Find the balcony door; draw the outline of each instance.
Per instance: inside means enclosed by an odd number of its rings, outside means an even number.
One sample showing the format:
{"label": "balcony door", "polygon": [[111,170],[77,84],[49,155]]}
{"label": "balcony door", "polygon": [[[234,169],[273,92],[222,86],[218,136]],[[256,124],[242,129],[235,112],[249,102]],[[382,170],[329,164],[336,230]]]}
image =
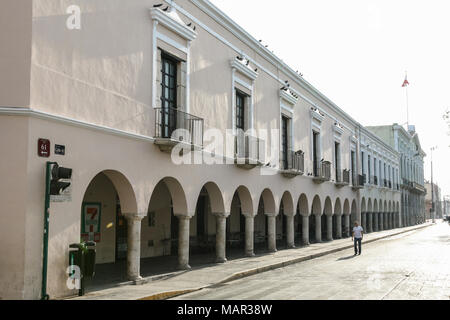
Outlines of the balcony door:
{"label": "balcony door", "polygon": [[289,120],[287,117],[283,116],[282,115],[281,130],[282,139],[281,144],[281,152],[282,160],[281,158],[283,169],[288,169],[288,149],[289,145],[288,140],[289,136],[288,135],[288,130]]}
{"label": "balcony door", "polygon": [[314,176],[319,176],[319,133],[313,131],[313,166]]}
{"label": "balcony door", "polygon": [[245,132],[245,101],[246,97],[244,94],[237,90],[236,93],[236,129]]}
{"label": "balcony door", "polygon": [[161,102],[161,136],[164,138],[171,138],[172,134],[176,129],[177,117],[177,67],[178,61],[166,55],[162,55],[162,79],[161,83],[162,87]]}

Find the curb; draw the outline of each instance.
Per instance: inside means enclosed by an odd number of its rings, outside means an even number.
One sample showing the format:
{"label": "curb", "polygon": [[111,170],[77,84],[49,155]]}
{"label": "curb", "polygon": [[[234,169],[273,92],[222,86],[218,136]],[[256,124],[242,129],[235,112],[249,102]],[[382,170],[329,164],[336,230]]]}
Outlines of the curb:
{"label": "curb", "polygon": [[[353,248],[353,244],[352,244],[307,256],[300,257],[293,259],[265,266],[238,272],[220,281],[210,285],[198,288],[164,292],[138,299],[140,301],[163,300],[173,298],[182,295],[202,290],[207,288],[211,288],[218,285],[223,284],[240,279],[261,273],[285,267],[291,265],[311,260],[341,251]],[[433,226],[433,224],[424,226],[420,226],[416,228],[402,231],[366,241],[364,242],[367,244],[402,234],[423,229],[429,227]]]}

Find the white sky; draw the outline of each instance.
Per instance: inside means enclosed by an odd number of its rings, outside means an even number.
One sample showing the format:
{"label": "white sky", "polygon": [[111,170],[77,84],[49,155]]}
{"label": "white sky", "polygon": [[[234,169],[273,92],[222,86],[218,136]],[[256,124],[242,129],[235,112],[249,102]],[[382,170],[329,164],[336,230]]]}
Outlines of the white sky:
{"label": "white sky", "polygon": [[429,180],[431,176],[430,161],[430,148],[437,145],[439,149],[433,152],[434,180],[441,186],[443,195],[450,195],[450,138],[447,134],[448,129],[442,117],[446,109],[450,107],[450,1],[446,0],[338,0],[212,0],[210,1],[258,40],[262,39],[276,55],[294,69],[303,73],[304,78],[363,125],[405,124],[407,120],[405,90],[401,87],[408,70],[409,89],[410,123],[415,125],[423,148],[426,153],[425,177]]}

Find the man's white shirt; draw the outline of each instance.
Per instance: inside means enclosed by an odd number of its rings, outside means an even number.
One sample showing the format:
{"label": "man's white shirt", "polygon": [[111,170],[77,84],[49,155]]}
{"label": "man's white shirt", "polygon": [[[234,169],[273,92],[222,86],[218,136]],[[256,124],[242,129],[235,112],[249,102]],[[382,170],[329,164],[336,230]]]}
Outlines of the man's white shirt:
{"label": "man's white shirt", "polygon": [[354,237],[358,239],[362,238],[362,236],[363,228],[360,226],[356,227],[353,228]]}

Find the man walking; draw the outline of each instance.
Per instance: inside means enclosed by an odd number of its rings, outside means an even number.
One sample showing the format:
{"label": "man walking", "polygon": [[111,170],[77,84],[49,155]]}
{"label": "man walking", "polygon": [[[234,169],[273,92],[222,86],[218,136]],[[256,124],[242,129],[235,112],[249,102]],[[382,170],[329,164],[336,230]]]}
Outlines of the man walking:
{"label": "man walking", "polygon": [[354,242],[355,257],[357,254],[358,256],[358,248],[359,250],[359,255],[361,255],[361,250],[363,235],[364,231],[362,227],[360,226],[359,225],[357,221],[355,221],[353,230],[352,235],[352,239]]}

